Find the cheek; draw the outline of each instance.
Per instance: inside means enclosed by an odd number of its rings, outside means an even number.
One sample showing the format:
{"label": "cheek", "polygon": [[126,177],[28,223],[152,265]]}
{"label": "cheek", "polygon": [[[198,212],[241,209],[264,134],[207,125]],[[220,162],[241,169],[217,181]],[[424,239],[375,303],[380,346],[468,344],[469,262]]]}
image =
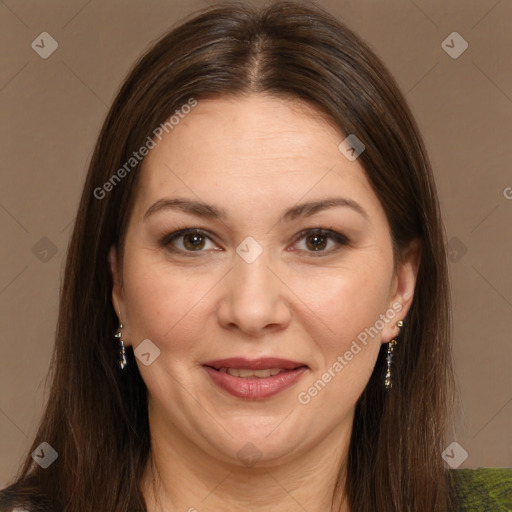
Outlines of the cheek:
{"label": "cheek", "polygon": [[125,292],[127,314],[128,318],[126,323],[129,328],[130,341],[135,345],[144,339],[148,338],[160,347],[172,346],[175,350],[194,334],[194,329],[198,331],[197,337],[201,338],[199,332],[203,325],[201,321],[194,321],[201,310],[208,291],[212,287],[204,279],[192,281],[181,273],[179,269],[164,268],[158,265],[138,264],[134,261],[133,265],[126,265]]}
{"label": "cheek", "polygon": [[311,279],[297,276],[296,289],[301,289],[300,298],[315,313],[313,317],[316,324],[316,338],[321,340],[322,350],[332,356],[333,352],[339,353],[343,349],[362,332],[374,325],[380,314],[384,312],[387,306],[387,298],[389,290],[388,270],[382,262],[372,265],[366,260],[364,265],[360,265],[332,270],[323,274],[318,273]]}
{"label": "cheek", "polygon": [[369,381],[377,359],[380,347],[380,330],[374,330],[380,314],[385,311],[387,294],[386,283],[372,272],[366,273],[362,271],[358,273],[349,273],[344,277],[326,279],[317,281],[325,292],[321,297],[311,293],[304,301],[317,302],[314,309],[316,313],[314,322],[308,328],[315,342],[316,364],[310,377],[301,389],[298,399],[301,404],[309,404],[320,414],[324,414],[326,404],[333,408],[333,414],[340,419],[357,401]]}

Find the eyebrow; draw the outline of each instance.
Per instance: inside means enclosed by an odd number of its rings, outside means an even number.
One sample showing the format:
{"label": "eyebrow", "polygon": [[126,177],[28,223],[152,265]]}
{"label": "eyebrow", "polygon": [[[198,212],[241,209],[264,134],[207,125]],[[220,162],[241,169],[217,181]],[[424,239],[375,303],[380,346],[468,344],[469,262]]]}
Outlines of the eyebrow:
{"label": "eyebrow", "polygon": [[[157,212],[165,210],[175,210],[180,211],[200,217],[213,219],[224,220],[227,218],[227,212],[223,209],[203,202],[185,199],[173,198],[175,199],[163,198],[151,205],[144,215],[143,219],[145,220]],[[311,216],[325,209],[336,207],[348,207],[360,214],[368,221],[370,221],[369,215],[361,205],[352,199],[338,197],[340,198],[329,198],[300,204],[287,209],[281,216],[279,221],[291,221],[301,217],[306,217]]]}

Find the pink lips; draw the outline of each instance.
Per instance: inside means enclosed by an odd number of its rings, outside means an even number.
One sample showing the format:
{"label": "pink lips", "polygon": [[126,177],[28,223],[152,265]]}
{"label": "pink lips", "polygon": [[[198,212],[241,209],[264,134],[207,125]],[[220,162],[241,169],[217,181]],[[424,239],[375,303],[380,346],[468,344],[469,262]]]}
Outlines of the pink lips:
{"label": "pink lips", "polygon": [[[276,358],[262,358],[254,360],[238,357],[205,362],[203,366],[215,384],[236,397],[249,400],[257,400],[272,397],[293,385],[308,368],[304,363]],[[256,377],[240,377],[219,371],[220,368],[229,368],[259,370],[268,369],[278,369],[287,370],[276,375],[262,378]]]}

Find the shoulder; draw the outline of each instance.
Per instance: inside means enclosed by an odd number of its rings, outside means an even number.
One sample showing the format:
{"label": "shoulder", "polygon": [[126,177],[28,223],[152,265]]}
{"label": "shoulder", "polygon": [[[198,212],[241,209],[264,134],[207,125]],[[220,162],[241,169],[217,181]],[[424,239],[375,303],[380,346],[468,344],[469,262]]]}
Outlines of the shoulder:
{"label": "shoulder", "polygon": [[452,488],[460,512],[484,512],[488,511],[499,512],[503,512],[512,511],[512,468],[479,468],[477,469],[458,469],[449,471]]}

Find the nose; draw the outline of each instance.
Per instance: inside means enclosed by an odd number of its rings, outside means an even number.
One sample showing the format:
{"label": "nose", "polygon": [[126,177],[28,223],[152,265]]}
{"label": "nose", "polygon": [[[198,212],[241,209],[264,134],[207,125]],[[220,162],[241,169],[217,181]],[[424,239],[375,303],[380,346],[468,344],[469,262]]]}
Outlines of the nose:
{"label": "nose", "polygon": [[225,286],[225,294],[218,310],[219,321],[224,328],[231,330],[238,330],[252,337],[262,336],[286,328],[290,322],[291,314],[288,300],[289,296],[289,290],[276,270],[271,268],[269,258],[265,257],[265,252],[254,262],[248,263],[236,255],[233,268],[226,277]]}

